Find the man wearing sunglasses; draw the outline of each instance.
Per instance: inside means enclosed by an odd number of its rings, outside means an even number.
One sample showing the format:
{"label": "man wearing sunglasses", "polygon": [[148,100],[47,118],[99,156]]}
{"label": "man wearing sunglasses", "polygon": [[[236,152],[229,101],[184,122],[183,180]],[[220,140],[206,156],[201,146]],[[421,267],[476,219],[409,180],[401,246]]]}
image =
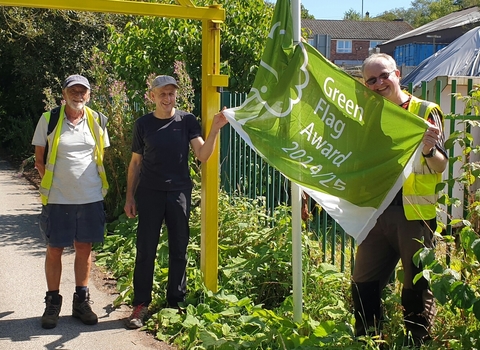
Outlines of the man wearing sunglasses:
{"label": "man wearing sunglasses", "polygon": [[400,258],[403,266],[404,276],[401,300],[404,312],[404,323],[409,336],[417,346],[430,339],[429,331],[436,313],[434,299],[426,279],[422,278],[414,284],[412,279],[423,269],[413,263],[413,256],[423,245],[433,248],[433,234],[436,229],[436,184],[441,181],[441,173],[445,170],[448,159],[444,146],[443,123],[443,115],[438,105],[416,98],[400,88],[400,74],[393,57],[379,52],[368,57],[362,65],[362,74],[367,87],[392,102],[427,120],[429,124],[422,141],[422,158],[414,166],[413,174],[406,179],[402,188],[391,203],[378,219],[376,224],[362,243],[358,246],[352,280],[352,294],[356,318],[355,330],[356,336],[377,334],[381,334],[382,311],[381,298],[382,291],[388,283]]}

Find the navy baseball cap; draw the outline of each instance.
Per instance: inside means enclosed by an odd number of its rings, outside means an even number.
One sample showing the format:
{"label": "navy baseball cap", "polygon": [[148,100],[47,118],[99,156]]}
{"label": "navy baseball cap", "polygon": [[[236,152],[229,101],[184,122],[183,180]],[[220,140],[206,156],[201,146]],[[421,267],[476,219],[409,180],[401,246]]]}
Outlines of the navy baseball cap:
{"label": "navy baseball cap", "polygon": [[70,75],[70,76],[66,78],[63,84],[63,89],[73,86],[78,84],[83,86],[89,89],[91,89],[88,79],[80,75]]}

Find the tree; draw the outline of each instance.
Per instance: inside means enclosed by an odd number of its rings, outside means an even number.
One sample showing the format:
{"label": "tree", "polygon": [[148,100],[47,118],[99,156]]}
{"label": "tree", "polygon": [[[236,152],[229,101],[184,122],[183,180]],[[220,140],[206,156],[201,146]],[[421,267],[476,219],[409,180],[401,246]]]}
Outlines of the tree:
{"label": "tree", "polygon": [[480,6],[480,0],[460,0],[456,1],[446,0],[415,0],[411,2],[411,7],[407,9],[402,8],[398,8],[384,12],[376,17],[376,19],[387,20],[393,20],[397,18],[401,18],[412,25],[415,28],[440,18],[453,12],[473,6]]}
{"label": "tree", "polygon": [[451,0],[416,0],[411,2],[412,8],[412,12],[414,16],[412,24],[414,27],[418,27],[451,13],[460,9],[460,7],[453,4]]}
{"label": "tree", "polygon": [[344,15],[343,19],[346,20],[360,21],[362,18],[361,14],[353,9],[354,8],[350,8],[349,10],[344,13]]}
{"label": "tree", "polygon": [[304,19],[315,19],[315,17],[309,13],[309,12],[303,5],[302,3],[301,6],[301,18]]}
{"label": "tree", "polygon": [[382,13],[374,18],[379,20],[386,21],[393,21],[399,19],[401,19],[406,22],[412,25],[413,27],[414,17],[415,19],[414,13],[412,9],[397,8],[390,10]]}
{"label": "tree", "polygon": [[453,5],[459,6],[462,10],[463,9],[473,6],[478,6],[480,5],[480,1],[478,0],[457,0],[453,2]]}
{"label": "tree", "polygon": [[68,74],[84,73],[90,64],[89,59],[91,46],[105,48],[107,36],[106,23],[118,23],[123,17],[118,16],[71,11],[64,11],[2,6],[0,10],[0,88],[0,117],[1,147],[10,150],[13,155],[24,156],[31,153],[30,144],[35,124],[45,108],[44,101],[44,89],[49,88],[54,92],[57,103],[60,99],[61,83]]}

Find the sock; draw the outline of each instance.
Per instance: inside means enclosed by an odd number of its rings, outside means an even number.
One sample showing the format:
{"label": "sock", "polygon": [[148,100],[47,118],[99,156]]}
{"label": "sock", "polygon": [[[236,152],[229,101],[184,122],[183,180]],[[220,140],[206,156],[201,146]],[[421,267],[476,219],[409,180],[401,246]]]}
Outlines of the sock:
{"label": "sock", "polygon": [[86,299],[88,291],[88,290],[87,286],[76,286],[76,289],[75,294],[77,294],[79,303],[80,302],[82,302]]}
{"label": "sock", "polygon": [[56,305],[60,304],[60,301],[59,290],[56,290],[52,291],[47,291],[46,294],[47,297],[50,296],[52,297],[51,302],[52,304]]}

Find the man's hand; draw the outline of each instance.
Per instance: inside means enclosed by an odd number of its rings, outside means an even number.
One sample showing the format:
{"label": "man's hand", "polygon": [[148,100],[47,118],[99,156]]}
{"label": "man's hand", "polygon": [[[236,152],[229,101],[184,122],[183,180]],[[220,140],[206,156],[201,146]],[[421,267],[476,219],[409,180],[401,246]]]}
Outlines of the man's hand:
{"label": "man's hand", "polygon": [[432,149],[437,143],[440,139],[440,129],[436,126],[430,123],[429,122],[429,126],[427,130],[425,131],[424,136],[422,141],[424,145],[423,152],[425,154],[429,153]]}
{"label": "man's hand", "polygon": [[[214,117],[212,124],[212,130],[219,130],[228,123],[228,121],[224,114],[221,112],[215,114]],[[222,109],[224,110],[227,108],[225,107]]]}
{"label": "man's hand", "polygon": [[128,218],[135,218],[137,214],[136,205],[136,203],[134,199],[130,199],[132,200],[127,200],[124,207],[124,210]]}

